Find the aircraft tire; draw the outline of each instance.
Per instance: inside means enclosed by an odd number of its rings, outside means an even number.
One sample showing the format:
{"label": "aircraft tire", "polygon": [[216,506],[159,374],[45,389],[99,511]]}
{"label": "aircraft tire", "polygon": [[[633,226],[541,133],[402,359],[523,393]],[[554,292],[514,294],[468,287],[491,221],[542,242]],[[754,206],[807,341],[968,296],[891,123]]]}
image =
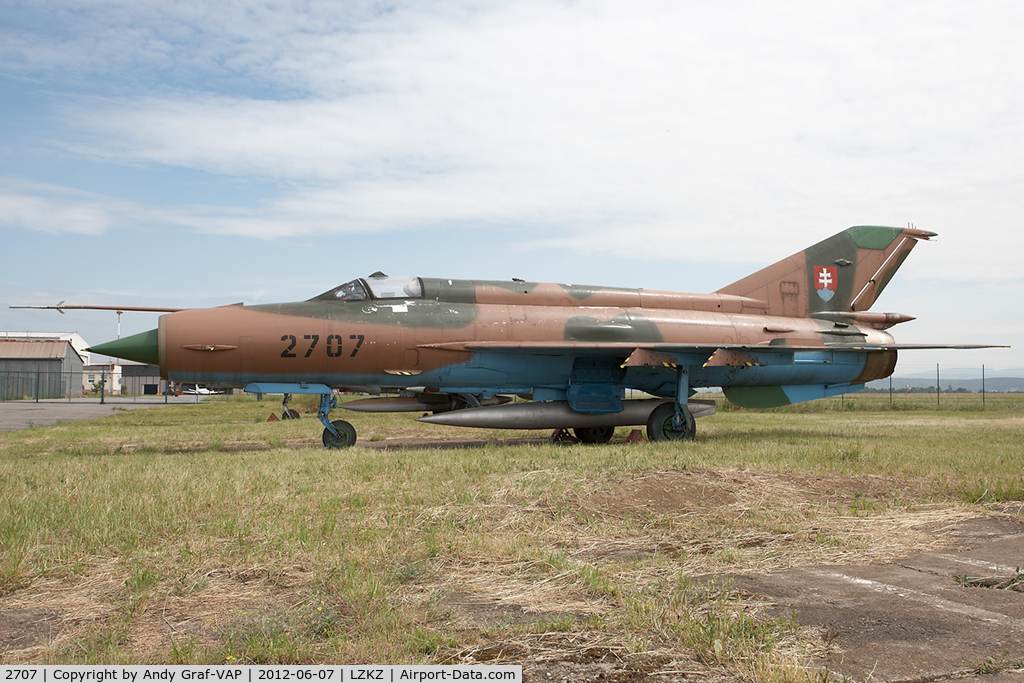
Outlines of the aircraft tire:
{"label": "aircraft tire", "polygon": [[300,414],[296,410],[289,408],[284,411],[283,410],[282,419],[300,419]]}
{"label": "aircraft tire", "polygon": [[573,428],[573,433],[580,442],[588,444],[599,444],[608,443],[611,439],[615,430],[614,426],[602,426],[600,427],[579,427]]}
{"label": "aircraft tire", "polygon": [[674,423],[675,413],[674,403],[663,403],[653,410],[647,422],[647,436],[649,441],[686,441],[695,439],[696,426],[695,420],[686,406],[682,407],[685,424],[683,429],[677,429]]}
{"label": "aircraft tire", "polygon": [[352,447],[356,442],[356,432],[353,426],[348,422],[341,420],[336,420],[331,423],[338,431],[341,437],[340,439],[325,428],[323,432],[322,440],[325,447],[334,449]]}

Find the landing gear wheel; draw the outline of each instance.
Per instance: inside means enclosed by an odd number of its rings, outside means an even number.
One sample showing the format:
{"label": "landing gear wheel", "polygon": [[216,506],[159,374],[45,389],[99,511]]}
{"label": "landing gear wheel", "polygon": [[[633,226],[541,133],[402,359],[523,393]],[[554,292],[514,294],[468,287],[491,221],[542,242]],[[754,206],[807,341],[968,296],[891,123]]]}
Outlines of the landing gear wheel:
{"label": "landing gear wheel", "polygon": [[331,421],[331,423],[339,433],[340,437],[336,436],[328,429],[324,429],[322,438],[324,446],[328,448],[346,448],[355,444],[356,440],[356,432],[353,426],[349,423],[342,420]]}
{"label": "landing gear wheel", "polygon": [[588,444],[599,444],[608,443],[614,434],[615,428],[612,426],[600,426],[598,427],[582,427],[573,428],[573,432],[580,442]]}
{"label": "landing gear wheel", "polygon": [[297,411],[288,407],[288,404],[292,397],[292,394],[284,394],[282,405],[283,410],[282,415],[282,419],[299,419],[300,415]]}
{"label": "landing gear wheel", "polygon": [[695,420],[687,407],[683,406],[682,410],[683,424],[676,424],[676,411],[673,403],[663,403],[653,410],[647,422],[647,436],[650,441],[681,441],[694,439],[696,429]]}
{"label": "landing gear wheel", "polygon": [[292,394],[286,392],[284,400],[281,401],[281,420],[299,420],[299,412],[291,409],[288,407],[288,403],[292,398]]}

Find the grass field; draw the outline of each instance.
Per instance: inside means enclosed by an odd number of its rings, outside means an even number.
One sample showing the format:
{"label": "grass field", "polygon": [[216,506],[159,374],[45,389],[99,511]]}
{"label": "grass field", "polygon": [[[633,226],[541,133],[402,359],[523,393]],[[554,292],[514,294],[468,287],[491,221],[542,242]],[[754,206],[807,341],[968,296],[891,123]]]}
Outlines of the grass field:
{"label": "grass field", "polygon": [[[774,411],[725,410],[699,422],[696,442],[557,446],[536,441],[545,434],[471,431],[415,423],[411,416],[353,415],[361,445],[343,452],[320,447],[320,425],[311,413],[296,421],[265,421],[280,405],[246,399],[131,411],[106,419],[0,434],[0,661],[59,663],[303,663],[523,663],[539,677],[556,665],[606,665],[621,680],[644,673],[694,672],[742,680],[809,680],[819,675],[807,665],[829,639],[789,619],[769,618],[759,601],[732,588],[726,576],[818,563],[877,563],[945,542],[929,531],[970,516],[999,514],[1003,504],[1024,499],[1024,397],[988,395],[984,411],[978,397],[949,396],[937,410],[934,396],[869,395],[830,400]],[[411,447],[409,439],[431,439],[431,447]],[[481,445],[454,441],[468,437],[490,441]]]}

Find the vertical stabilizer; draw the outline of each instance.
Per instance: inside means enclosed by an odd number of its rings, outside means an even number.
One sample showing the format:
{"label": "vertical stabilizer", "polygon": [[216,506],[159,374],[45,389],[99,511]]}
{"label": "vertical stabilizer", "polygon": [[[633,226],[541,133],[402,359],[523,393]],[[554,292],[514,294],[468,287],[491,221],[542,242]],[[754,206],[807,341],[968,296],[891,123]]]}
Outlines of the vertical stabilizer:
{"label": "vertical stabilizer", "polygon": [[743,312],[794,317],[805,317],[820,311],[863,311],[870,308],[910,252],[917,240],[931,238],[936,233],[910,228],[897,228],[874,226],[854,226],[721,289],[716,293],[741,296],[761,302],[762,306],[744,304]]}

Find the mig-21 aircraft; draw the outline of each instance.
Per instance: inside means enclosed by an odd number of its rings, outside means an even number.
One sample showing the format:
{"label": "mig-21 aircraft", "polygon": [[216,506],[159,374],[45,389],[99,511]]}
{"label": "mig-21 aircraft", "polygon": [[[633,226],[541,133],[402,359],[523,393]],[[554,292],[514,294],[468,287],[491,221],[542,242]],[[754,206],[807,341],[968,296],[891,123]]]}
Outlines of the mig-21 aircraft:
{"label": "mig-21 aircraft", "polygon": [[[691,398],[698,387],[721,387],[729,401],[744,407],[766,408],[853,392],[894,372],[898,350],[908,348],[970,348],[965,345],[896,345],[887,330],[911,316],[868,311],[915,245],[936,233],[913,229],[857,225],[710,294],[510,281],[475,281],[375,274],[342,284],[308,300],[291,303],[178,310],[161,315],[157,329],[92,347],[91,352],[160,366],[161,376],[173,382],[232,387],[259,394],[318,394],[323,445],[333,448],[354,445],[357,433],[349,422],[328,419],[341,390],[379,396],[341,404],[353,412],[431,412],[420,421],[468,427],[530,429],[572,429],[580,441],[607,443],[617,426],[645,426],[651,441],[693,439],[696,417],[714,412],[714,404]],[[654,398],[625,399],[627,388]]]}

